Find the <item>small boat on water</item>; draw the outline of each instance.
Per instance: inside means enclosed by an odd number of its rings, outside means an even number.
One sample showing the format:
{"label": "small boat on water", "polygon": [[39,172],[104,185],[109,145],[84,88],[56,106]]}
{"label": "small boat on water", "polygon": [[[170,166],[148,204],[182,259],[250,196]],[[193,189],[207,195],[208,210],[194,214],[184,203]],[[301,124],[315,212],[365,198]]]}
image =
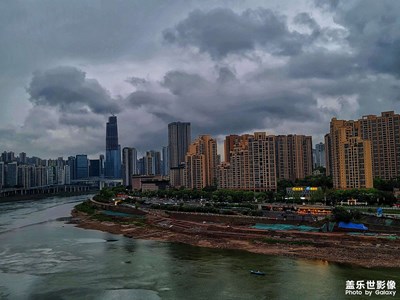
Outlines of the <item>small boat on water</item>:
{"label": "small boat on water", "polygon": [[258,271],[251,270],[250,272],[251,274],[263,276],[267,274],[266,273],[258,270]]}

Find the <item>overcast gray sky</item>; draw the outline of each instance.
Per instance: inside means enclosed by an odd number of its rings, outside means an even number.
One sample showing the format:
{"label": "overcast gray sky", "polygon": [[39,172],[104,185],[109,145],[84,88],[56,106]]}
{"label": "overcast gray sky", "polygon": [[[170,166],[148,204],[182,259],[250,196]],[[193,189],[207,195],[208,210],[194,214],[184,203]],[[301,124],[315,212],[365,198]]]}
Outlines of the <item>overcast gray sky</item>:
{"label": "overcast gray sky", "polygon": [[314,143],[322,141],[332,117],[347,119],[388,110],[400,111],[400,1],[350,0],[343,1],[281,0],[272,1],[212,0],[193,1],[183,0],[136,1],[52,0],[30,1],[7,0],[0,3],[0,151],[22,152],[46,158],[84,153],[94,156],[105,151],[105,124],[110,113],[118,115],[121,146],[135,147],[141,152],[151,149],[159,149],[167,143],[167,124],[172,121],[188,121],[192,123],[192,136],[209,133],[221,141],[226,134],[250,133],[260,129],[276,135],[293,133],[312,135]]}

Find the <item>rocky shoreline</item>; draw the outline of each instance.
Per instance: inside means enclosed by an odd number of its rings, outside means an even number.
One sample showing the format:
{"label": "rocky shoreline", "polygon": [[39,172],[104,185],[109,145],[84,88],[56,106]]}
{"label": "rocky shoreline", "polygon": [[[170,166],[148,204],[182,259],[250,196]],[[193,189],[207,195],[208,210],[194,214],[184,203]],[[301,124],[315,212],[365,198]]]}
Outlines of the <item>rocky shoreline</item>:
{"label": "rocky shoreline", "polygon": [[[309,233],[289,231],[265,231],[262,236],[255,234],[242,234],[236,237],[220,231],[206,232],[201,231],[192,233],[178,232],[169,227],[155,226],[151,215],[145,224],[125,224],[114,222],[94,220],[84,213],[74,210],[71,214],[77,227],[108,232],[115,234],[121,234],[130,238],[170,242],[183,243],[195,246],[213,248],[242,250],[254,253],[270,255],[277,255],[296,258],[310,259],[345,264],[355,265],[367,268],[383,267],[388,268],[400,268],[400,240],[391,240],[367,236],[350,236],[344,233]],[[192,229],[202,224],[192,223]]]}

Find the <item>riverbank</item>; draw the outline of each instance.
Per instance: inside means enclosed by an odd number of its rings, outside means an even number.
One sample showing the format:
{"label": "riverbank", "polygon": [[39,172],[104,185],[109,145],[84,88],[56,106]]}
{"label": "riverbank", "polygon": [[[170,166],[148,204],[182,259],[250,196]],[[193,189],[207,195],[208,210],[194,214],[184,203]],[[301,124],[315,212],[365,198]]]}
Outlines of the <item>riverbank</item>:
{"label": "riverbank", "polygon": [[195,246],[212,248],[244,250],[249,252],[270,255],[277,255],[289,257],[319,260],[360,266],[368,268],[382,267],[391,268],[400,268],[400,241],[368,236],[350,236],[345,233],[326,233],[283,231],[268,231],[248,230],[248,228],[232,228],[227,232],[222,224],[209,226],[204,230],[204,224],[182,221],[171,223],[159,216],[148,215],[146,221],[140,222],[115,222],[94,220],[87,214],[73,210],[72,215],[78,227],[88,229],[99,230],[116,234],[121,234],[130,238],[189,244]]}

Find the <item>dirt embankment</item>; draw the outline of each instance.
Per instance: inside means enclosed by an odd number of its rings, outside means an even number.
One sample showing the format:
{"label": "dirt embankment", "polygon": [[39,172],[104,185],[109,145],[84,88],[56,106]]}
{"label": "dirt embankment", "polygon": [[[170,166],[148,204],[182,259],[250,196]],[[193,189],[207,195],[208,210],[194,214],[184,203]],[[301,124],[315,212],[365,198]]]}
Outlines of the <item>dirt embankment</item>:
{"label": "dirt embankment", "polygon": [[235,228],[220,224],[205,224],[193,222],[179,221],[158,216],[148,216],[145,224],[121,224],[117,222],[102,222],[90,219],[90,217],[74,210],[72,214],[77,222],[77,226],[81,228],[99,230],[116,234],[121,234],[130,238],[183,243],[203,247],[226,249],[238,249],[256,253],[271,255],[278,255],[297,258],[315,259],[339,263],[352,264],[369,268],[376,267],[389,267],[400,268],[400,241],[366,236],[350,236],[344,233],[318,233],[286,231],[262,231],[239,227]]}

